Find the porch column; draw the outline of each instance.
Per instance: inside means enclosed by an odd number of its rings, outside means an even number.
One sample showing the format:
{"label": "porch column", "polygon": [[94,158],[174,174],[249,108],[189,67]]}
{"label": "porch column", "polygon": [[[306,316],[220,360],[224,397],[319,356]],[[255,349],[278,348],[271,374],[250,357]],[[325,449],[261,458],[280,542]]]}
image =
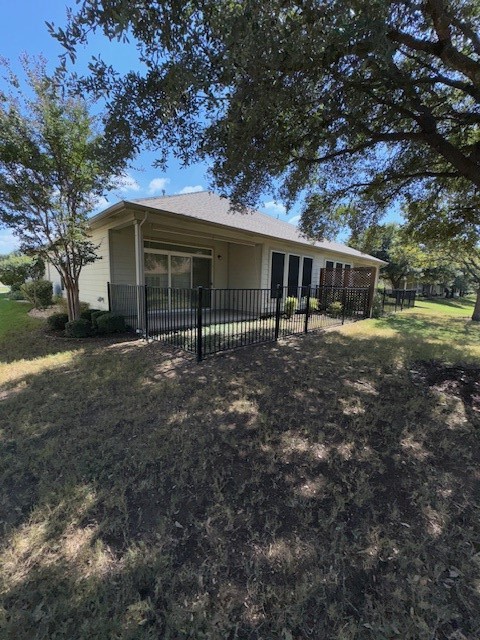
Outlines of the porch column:
{"label": "porch column", "polygon": [[144,257],[143,234],[141,223],[135,219],[134,224],[135,261],[135,274],[137,289],[136,298],[137,296],[137,331],[146,332],[145,302],[144,281]]}
{"label": "porch column", "polygon": [[136,284],[143,286],[144,284],[144,252],[143,233],[141,223],[137,220],[134,221],[135,239],[135,262]]}

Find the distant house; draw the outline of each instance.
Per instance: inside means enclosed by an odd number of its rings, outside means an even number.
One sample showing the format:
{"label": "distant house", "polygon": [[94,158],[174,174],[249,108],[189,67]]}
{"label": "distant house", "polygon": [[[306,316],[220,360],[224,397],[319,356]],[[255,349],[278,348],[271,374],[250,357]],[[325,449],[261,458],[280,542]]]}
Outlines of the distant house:
{"label": "distant house", "polygon": [[312,242],[301,235],[297,228],[290,224],[253,210],[248,213],[232,213],[228,200],[210,192],[197,192],[190,194],[148,198],[118,202],[91,219],[90,228],[93,242],[99,247],[97,252],[101,259],[83,269],[80,279],[80,299],[97,308],[108,308],[108,294],[107,283],[179,288],[203,287],[221,289],[273,289],[278,285],[297,291],[297,287],[315,286],[319,284],[321,268],[332,269],[340,277],[354,267],[374,267],[378,278],[378,269],[386,263],[335,241]]}

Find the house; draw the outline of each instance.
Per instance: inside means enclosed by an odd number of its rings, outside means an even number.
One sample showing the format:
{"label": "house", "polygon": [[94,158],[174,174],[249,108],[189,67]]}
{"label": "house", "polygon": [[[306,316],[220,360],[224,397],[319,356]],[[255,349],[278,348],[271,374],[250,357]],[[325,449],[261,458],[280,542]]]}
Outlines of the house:
{"label": "house", "polygon": [[97,252],[101,259],[83,268],[80,278],[80,299],[97,308],[108,308],[108,282],[117,285],[145,285],[186,289],[198,287],[221,289],[260,289],[273,291],[279,284],[294,295],[298,287],[318,286],[322,269],[333,270],[338,276],[334,284],[352,269],[358,267],[372,267],[377,281],[379,269],[385,262],[339,243],[326,241],[314,242],[305,238],[295,226],[257,211],[245,213],[231,212],[229,200],[213,193],[205,191],[186,194],[121,201],[91,218],[90,229],[93,242],[98,246]]}

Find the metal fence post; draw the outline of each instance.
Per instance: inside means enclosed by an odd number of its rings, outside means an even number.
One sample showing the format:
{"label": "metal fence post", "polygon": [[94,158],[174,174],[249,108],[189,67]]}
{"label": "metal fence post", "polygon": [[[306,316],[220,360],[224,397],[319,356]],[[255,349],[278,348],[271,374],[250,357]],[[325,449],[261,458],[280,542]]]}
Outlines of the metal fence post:
{"label": "metal fence post", "polygon": [[199,286],[198,289],[197,305],[198,303],[197,312],[197,362],[201,361],[203,357],[202,332],[203,317],[202,313],[203,297],[203,287]]}
{"label": "metal fence post", "polygon": [[345,321],[346,309],[346,290],[347,289],[343,288],[342,297],[342,325],[343,325]]}
{"label": "metal fence post", "polygon": [[112,311],[111,302],[111,287],[110,282],[107,282],[107,293],[108,307],[108,311],[110,312]]}
{"label": "metal fence post", "polygon": [[147,285],[144,285],[144,314],[145,318],[144,322],[145,326],[145,338],[148,342],[149,335],[149,331],[148,312],[148,300],[147,289]]}
{"label": "metal fence post", "polygon": [[403,290],[401,294],[401,311],[403,311],[405,298],[405,290]]}
{"label": "metal fence post", "polygon": [[275,331],[274,340],[277,341],[279,336],[280,322],[281,300],[280,294],[281,292],[281,286],[277,284],[276,301],[275,324]]}
{"label": "metal fence post", "polygon": [[310,312],[310,305],[311,287],[309,286],[307,287],[306,304],[305,315],[305,319],[304,334],[308,333],[308,323]]}

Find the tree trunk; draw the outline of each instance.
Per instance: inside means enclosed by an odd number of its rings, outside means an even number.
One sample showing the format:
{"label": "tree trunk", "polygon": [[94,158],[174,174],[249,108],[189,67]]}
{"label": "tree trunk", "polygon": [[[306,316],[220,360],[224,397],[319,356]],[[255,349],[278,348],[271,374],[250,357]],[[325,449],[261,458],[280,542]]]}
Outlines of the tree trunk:
{"label": "tree trunk", "polygon": [[472,321],[480,322],[480,287],[476,292],[476,300],[474,309],[472,317]]}
{"label": "tree trunk", "polygon": [[70,321],[76,320],[80,318],[80,309],[79,290],[78,283],[70,280],[66,280],[65,285],[67,296],[67,309],[69,320]]}

